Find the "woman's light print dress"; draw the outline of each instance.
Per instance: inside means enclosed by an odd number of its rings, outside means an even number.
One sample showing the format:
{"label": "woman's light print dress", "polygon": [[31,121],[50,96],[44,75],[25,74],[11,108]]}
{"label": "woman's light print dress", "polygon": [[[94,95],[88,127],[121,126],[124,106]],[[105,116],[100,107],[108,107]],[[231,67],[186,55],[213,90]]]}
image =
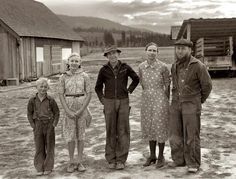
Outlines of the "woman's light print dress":
{"label": "woman's light print dress", "polygon": [[168,131],[169,109],[169,105],[168,98],[165,92],[165,88],[169,87],[170,82],[169,71],[167,67],[162,61],[156,60],[152,66],[151,66],[145,61],[139,65],[139,71],[140,81],[143,91],[142,90],[141,113],[141,126],[143,139],[152,140],[162,143],[168,140]]}

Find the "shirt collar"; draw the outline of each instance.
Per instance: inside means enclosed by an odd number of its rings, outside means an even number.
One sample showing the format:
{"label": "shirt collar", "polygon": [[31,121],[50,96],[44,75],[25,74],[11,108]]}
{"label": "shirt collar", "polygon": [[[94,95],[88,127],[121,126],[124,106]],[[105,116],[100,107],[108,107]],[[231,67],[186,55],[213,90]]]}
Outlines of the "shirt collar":
{"label": "shirt collar", "polygon": [[[76,71],[74,74],[79,74],[83,72],[83,70],[84,69],[80,68],[77,70]],[[65,72],[68,76],[72,76],[73,75],[70,70]]]}
{"label": "shirt collar", "polygon": [[[39,100],[40,100],[38,96],[38,93],[36,93],[35,98]],[[46,99],[49,99],[48,95],[46,94],[45,98],[42,100]]]}
{"label": "shirt collar", "polygon": [[153,68],[157,68],[158,66],[158,61],[156,59],[152,65],[148,64],[147,59],[144,63],[145,68],[149,68],[147,67]]}
{"label": "shirt collar", "polygon": [[[114,69],[119,67],[121,65],[121,61],[119,59],[118,62],[116,66],[115,65]],[[107,64],[107,65],[113,68],[111,64],[110,63],[109,61]]]}
{"label": "shirt collar", "polygon": [[177,61],[176,64],[178,66],[183,66],[189,68],[187,67],[193,63],[199,62],[198,61],[198,60],[192,56],[190,56],[190,59],[185,62],[181,63],[179,62],[181,61]]}

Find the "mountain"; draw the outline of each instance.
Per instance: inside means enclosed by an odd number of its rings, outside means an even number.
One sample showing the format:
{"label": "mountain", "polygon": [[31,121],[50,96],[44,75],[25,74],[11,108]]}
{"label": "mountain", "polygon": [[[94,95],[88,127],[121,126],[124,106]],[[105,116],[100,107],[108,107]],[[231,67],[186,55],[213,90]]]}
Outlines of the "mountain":
{"label": "mountain", "polygon": [[70,27],[74,28],[78,28],[78,27],[82,29],[97,28],[101,29],[112,30],[129,31],[147,31],[149,30],[139,29],[123,25],[106,19],[93,17],[79,16],[74,16],[58,15],[58,17],[68,24]]}
{"label": "mountain", "polygon": [[168,32],[168,28],[167,30],[166,27],[161,27],[157,25],[159,24],[154,25],[146,24],[140,24],[138,25],[131,25],[130,27],[138,29],[146,29],[146,31],[151,31],[156,33],[165,34],[169,34],[170,32],[170,28]]}
{"label": "mountain", "polygon": [[[92,48],[95,47],[103,47],[109,44],[115,44],[120,47],[138,47],[145,46],[149,42],[155,42],[162,46],[167,46],[173,44],[171,40],[169,35],[165,34],[161,34],[147,29],[148,26],[145,26],[137,28],[123,25],[109,20],[95,17],[75,16],[58,15],[59,18],[67,24],[68,24],[68,28],[72,28],[76,32],[85,40],[85,46]],[[109,41],[108,39],[109,34]]]}

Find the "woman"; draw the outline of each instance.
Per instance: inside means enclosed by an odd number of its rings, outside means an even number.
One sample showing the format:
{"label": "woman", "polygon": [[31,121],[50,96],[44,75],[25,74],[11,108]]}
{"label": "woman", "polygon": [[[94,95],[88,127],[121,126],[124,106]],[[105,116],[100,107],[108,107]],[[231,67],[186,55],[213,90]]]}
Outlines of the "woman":
{"label": "woman", "polygon": [[[164,167],[165,161],[163,153],[165,144],[168,138],[168,129],[169,107],[170,81],[168,68],[167,68],[166,64],[160,61],[156,58],[158,53],[158,47],[156,43],[150,42],[145,48],[147,60],[139,65],[139,69],[140,83],[142,87],[141,118],[141,124],[142,134],[143,138],[149,141],[150,155],[146,162],[143,166],[148,166],[156,163],[156,168]],[[158,159],[156,156],[156,144],[158,142],[159,152]]]}
{"label": "woman", "polygon": [[[86,169],[81,162],[82,158],[84,145],[85,133],[86,123],[88,127],[91,120],[91,116],[89,112],[87,107],[90,101],[91,97],[91,89],[89,76],[82,70],[81,65],[81,60],[79,54],[73,52],[68,58],[68,71],[60,77],[60,84],[59,97],[63,108],[65,112],[62,124],[63,130],[63,136],[68,144],[68,148],[70,160],[69,164],[67,168],[67,172],[74,172],[74,170],[78,169],[78,171],[85,171]],[[74,152],[76,143],[77,143],[78,157],[77,161],[74,160]]]}

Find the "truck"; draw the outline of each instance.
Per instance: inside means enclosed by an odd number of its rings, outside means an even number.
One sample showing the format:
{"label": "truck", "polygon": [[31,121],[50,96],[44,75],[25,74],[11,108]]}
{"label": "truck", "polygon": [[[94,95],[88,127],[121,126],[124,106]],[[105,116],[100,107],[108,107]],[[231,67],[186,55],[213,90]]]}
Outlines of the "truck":
{"label": "truck", "polygon": [[234,37],[231,36],[227,37],[207,38],[200,38],[196,41],[195,45],[194,56],[202,61],[207,67],[209,71],[219,71],[221,70],[226,71],[224,70],[231,71],[235,71],[236,69],[236,65],[235,61],[234,54],[235,53],[233,49],[234,45],[233,42],[233,38]]}
{"label": "truck", "polygon": [[230,76],[234,75],[236,71],[236,18],[215,18],[211,19],[209,18],[205,19],[201,18],[197,19],[191,18],[187,20],[184,20],[181,26],[172,26],[171,31],[171,36],[172,40],[177,40],[183,38],[193,41],[193,49],[192,55],[201,60],[207,67],[210,73],[222,72],[226,72]]}

